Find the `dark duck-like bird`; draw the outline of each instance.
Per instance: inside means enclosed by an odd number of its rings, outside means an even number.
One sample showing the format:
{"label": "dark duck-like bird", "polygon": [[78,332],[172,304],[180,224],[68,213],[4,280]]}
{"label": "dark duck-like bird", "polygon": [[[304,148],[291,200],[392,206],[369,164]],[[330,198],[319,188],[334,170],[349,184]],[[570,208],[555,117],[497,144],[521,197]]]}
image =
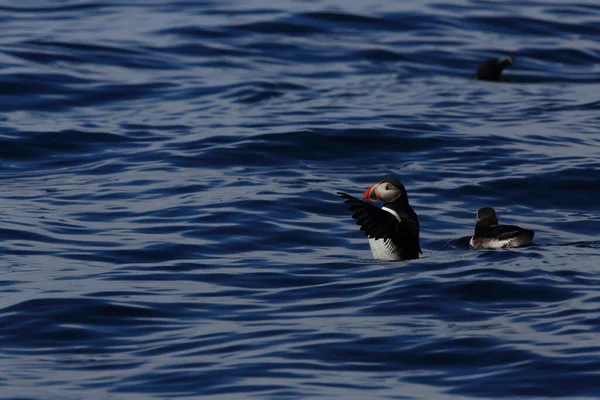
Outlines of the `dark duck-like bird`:
{"label": "dark duck-like bird", "polygon": [[518,226],[510,225],[500,225],[496,216],[495,209],[488,207],[478,209],[474,234],[470,241],[470,246],[476,249],[487,249],[510,248],[522,246],[531,244],[534,234],[534,230],[525,229]]}
{"label": "dark duck-like bird", "polygon": [[344,200],[364,234],[368,236],[371,250],[374,258],[380,260],[406,260],[419,258],[419,253],[422,253],[419,241],[419,223],[417,215],[409,204],[405,188],[396,178],[387,178],[368,188],[363,195],[363,199],[372,202],[380,201],[384,203],[383,207],[379,208],[345,193],[337,192]]}
{"label": "dark duck-like bird", "polygon": [[494,81],[499,82],[504,80],[502,73],[504,69],[510,66],[514,63],[514,59],[510,57],[497,58],[499,59],[492,58],[485,61],[479,66],[475,78],[479,80]]}

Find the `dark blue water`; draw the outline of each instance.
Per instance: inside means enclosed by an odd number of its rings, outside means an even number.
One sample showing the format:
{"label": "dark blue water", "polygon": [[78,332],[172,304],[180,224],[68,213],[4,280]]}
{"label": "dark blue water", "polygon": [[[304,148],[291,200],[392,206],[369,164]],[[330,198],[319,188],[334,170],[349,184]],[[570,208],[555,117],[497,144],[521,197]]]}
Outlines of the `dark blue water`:
{"label": "dark blue water", "polygon": [[[0,6],[0,399],[138,399],[159,398],[353,399],[600,398],[600,5],[595,1],[315,1],[3,1]],[[336,190],[358,195],[388,174],[403,181],[421,222],[422,259],[405,262],[376,262]],[[478,207],[495,206],[501,221],[536,230],[534,246],[496,251],[472,251],[467,246]],[[503,84],[471,80],[480,61],[506,55],[516,58]]]}

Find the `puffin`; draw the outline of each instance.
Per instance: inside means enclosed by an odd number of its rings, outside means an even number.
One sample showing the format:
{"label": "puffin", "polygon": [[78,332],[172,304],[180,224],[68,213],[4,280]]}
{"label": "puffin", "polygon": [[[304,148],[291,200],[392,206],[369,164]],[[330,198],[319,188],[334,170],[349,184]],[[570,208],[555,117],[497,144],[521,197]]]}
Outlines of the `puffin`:
{"label": "puffin", "polygon": [[497,218],[495,210],[490,207],[485,207],[478,210],[476,219],[476,223],[473,236],[470,240],[470,246],[475,249],[487,249],[510,248],[528,245],[531,244],[534,235],[534,231],[529,229],[525,229],[518,226],[510,225],[500,225]]}
{"label": "puffin", "polygon": [[[400,181],[393,177],[389,177],[371,186],[364,192],[362,199],[368,201],[362,201],[348,194],[341,192],[336,193],[343,198],[361,231],[369,238],[369,244],[374,258],[383,261],[392,261],[417,259],[422,252],[419,240],[419,222],[417,214],[410,205],[405,187]],[[383,202],[383,206],[381,209],[369,202]]]}
{"label": "puffin", "polygon": [[514,59],[508,56],[507,57],[497,58],[492,58],[485,61],[479,65],[475,79],[488,81],[492,81],[499,82],[504,80],[502,73],[504,69],[510,66],[514,63]]}

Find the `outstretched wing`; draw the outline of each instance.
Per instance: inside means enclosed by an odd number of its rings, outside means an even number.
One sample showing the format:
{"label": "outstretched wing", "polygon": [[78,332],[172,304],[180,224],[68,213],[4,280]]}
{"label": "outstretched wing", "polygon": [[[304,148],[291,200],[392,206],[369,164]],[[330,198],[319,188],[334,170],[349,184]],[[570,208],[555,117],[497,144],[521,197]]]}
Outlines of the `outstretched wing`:
{"label": "outstretched wing", "polygon": [[356,220],[361,229],[369,238],[378,239],[389,238],[397,232],[398,220],[392,214],[366,202],[360,200],[348,194],[338,191],[338,195],[345,199],[345,203],[348,204],[348,209],[353,213],[352,217]]}
{"label": "outstretched wing", "polygon": [[360,200],[348,194],[341,192],[337,194],[344,198],[349,210],[353,213],[352,217],[356,220],[361,229],[369,238],[378,239],[390,239],[401,247],[407,240],[416,244],[418,252],[422,252],[419,243],[419,223],[416,214],[412,217],[405,213],[399,212],[400,221],[392,214],[369,203]]}

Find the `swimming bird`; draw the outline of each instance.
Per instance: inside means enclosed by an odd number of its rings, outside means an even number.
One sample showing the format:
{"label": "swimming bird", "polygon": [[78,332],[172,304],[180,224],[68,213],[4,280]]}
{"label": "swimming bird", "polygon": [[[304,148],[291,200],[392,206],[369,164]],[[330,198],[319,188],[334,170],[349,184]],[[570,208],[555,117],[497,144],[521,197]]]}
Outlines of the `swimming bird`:
{"label": "swimming bird", "polygon": [[419,223],[417,215],[410,205],[405,188],[399,180],[389,177],[376,184],[369,187],[365,192],[362,198],[370,202],[382,201],[384,205],[380,208],[342,192],[337,192],[345,201],[361,229],[369,239],[369,244],[374,258],[380,260],[406,260],[419,258],[419,253],[422,253],[419,241]]}
{"label": "swimming bird", "polygon": [[504,80],[502,73],[504,69],[510,66],[514,63],[514,58],[506,56],[508,57],[497,58],[499,59],[492,58],[485,61],[479,66],[475,78],[479,80],[494,81],[499,82]]}
{"label": "swimming bird", "polygon": [[497,218],[495,210],[490,207],[478,209],[476,223],[473,236],[470,240],[470,246],[476,249],[486,249],[509,248],[522,246],[530,244],[534,235],[534,231],[511,225],[500,225]]}

